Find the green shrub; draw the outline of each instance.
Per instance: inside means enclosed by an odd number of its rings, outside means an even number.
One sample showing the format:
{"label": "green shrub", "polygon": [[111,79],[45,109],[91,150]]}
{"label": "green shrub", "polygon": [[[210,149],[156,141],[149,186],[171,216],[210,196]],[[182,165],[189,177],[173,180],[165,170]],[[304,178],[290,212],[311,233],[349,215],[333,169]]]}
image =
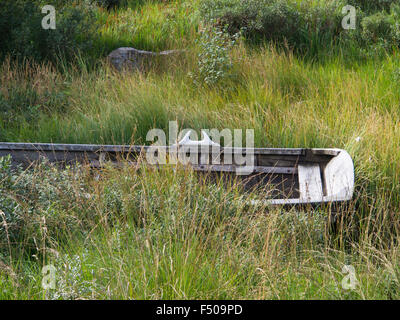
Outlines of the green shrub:
{"label": "green shrub", "polygon": [[374,12],[378,11],[385,10],[389,12],[392,4],[400,4],[400,0],[349,0],[348,3],[349,4],[361,9],[362,10],[368,12]]}
{"label": "green shrub", "polygon": [[391,38],[392,30],[392,26],[388,15],[382,12],[369,16],[363,19],[361,24],[362,26],[362,35],[363,39],[367,42],[374,42],[374,43],[387,40]]}
{"label": "green shrub", "polygon": [[399,23],[400,19],[400,6],[392,6],[390,14],[383,12],[379,12],[372,15],[364,18],[361,23],[362,30],[361,32],[361,36],[364,42],[369,45],[378,45],[383,46],[389,48],[395,46],[399,47],[400,41],[400,27]]}
{"label": "green shrub", "polygon": [[[0,253],[7,247],[7,243],[18,245],[23,244],[26,250],[37,248],[40,241],[48,241],[55,239],[62,240],[63,236],[72,233],[80,228],[80,221],[70,215],[78,206],[77,212],[83,213],[79,210],[79,203],[85,200],[85,185],[81,176],[71,169],[58,170],[52,165],[44,161],[33,170],[23,171],[20,167],[15,168],[11,166],[11,157],[6,157],[0,157],[0,221],[7,228],[0,228]],[[62,227],[68,226],[68,231],[61,233]],[[47,245],[42,242],[40,246]]]}
{"label": "green shrub", "polygon": [[97,29],[93,12],[93,7],[82,2],[82,4],[76,3],[60,7],[56,7],[56,30],[51,29],[47,30],[43,29],[41,23],[44,16],[41,12],[41,5],[40,1],[34,1],[30,2],[17,0],[16,2],[6,1],[0,2],[0,58],[10,55],[18,59],[29,58],[37,61],[50,60],[54,60],[61,56],[70,59],[80,50],[87,50],[90,48]]}
{"label": "green shrub", "polygon": [[99,5],[108,9],[111,9],[116,7],[122,4],[124,4],[127,2],[123,0],[95,0],[95,2]]}
{"label": "green shrub", "polygon": [[202,16],[209,22],[214,22],[221,26],[227,26],[227,30],[231,33],[235,33],[242,30],[247,37],[255,38],[261,36],[270,39],[283,35],[290,36],[294,30],[298,27],[299,13],[291,6],[287,2],[281,1],[257,1],[253,0],[247,1],[234,1],[222,0],[214,1],[206,0],[201,3],[200,9]]}
{"label": "green shrub", "polygon": [[200,48],[197,65],[198,69],[196,73],[191,75],[197,83],[204,83],[208,85],[215,84],[228,77],[232,64],[229,55],[229,50],[234,44],[240,33],[236,33],[234,37],[231,37],[223,30],[214,27],[210,27],[200,31],[200,38],[197,42]]}
{"label": "green shrub", "polygon": [[217,25],[227,26],[227,30],[232,33],[242,30],[246,38],[257,41],[262,40],[271,40],[278,43],[286,43],[297,48],[306,47],[317,37],[322,37],[324,41],[330,41],[342,31],[341,24],[341,1],[336,1],[324,2],[323,4],[313,5],[309,2],[299,3],[287,0],[249,0],[251,1],[229,0],[203,0],[200,6],[200,13],[206,22],[211,22],[215,21]]}
{"label": "green shrub", "polygon": [[[284,45],[301,52],[307,52],[313,55],[337,43],[343,47],[352,47],[367,53],[382,52],[399,45],[400,35],[400,0],[378,0],[374,1],[360,0],[353,0],[348,3],[343,1],[322,1],[318,2],[308,1],[299,2],[290,0],[253,0],[245,1],[235,0],[231,1],[227,0],[202,0],[200,7],[200,14],[206,22],[228,27],[227,30],[232,33],[242,30],[247,39],[254,41],[265,40]],[[357,7],[357,25],[356,30],[344,30],[342,26],[343,15],[342,9],[347,3]]]}

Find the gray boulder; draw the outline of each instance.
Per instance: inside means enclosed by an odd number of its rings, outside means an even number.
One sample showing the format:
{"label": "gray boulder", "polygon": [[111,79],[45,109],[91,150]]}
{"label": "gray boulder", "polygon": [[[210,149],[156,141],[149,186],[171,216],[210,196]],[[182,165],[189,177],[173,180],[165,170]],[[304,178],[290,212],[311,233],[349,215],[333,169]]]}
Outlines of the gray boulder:
{"label": "gray boulder", "polygon": [[128,47],[122,47],[112,51],[108,56],[108,60],[117,70],[121,71],[125,69],[132,70],[136,70],[143,71],[145,65],[147,65],[159,57],[165,57],[177,54],[183,52],[183,50],[170,50],[159,52],[155,52],[140,50],[134,48]]}

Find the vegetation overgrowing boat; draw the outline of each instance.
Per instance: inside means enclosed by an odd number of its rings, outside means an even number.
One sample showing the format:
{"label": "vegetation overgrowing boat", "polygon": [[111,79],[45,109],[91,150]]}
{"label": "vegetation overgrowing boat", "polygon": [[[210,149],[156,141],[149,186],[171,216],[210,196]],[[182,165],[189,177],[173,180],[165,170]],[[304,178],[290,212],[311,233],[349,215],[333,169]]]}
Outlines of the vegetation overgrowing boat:
{"label": "vegetation overgrowing boat", "polygon": [[[207,143],[185,139],[173,146],[149,146],[69,144],[25,143],[0,143],[0,156],[11,155],[13,165],[21,165],[26,168],[42,157],[53,163],[64,165],[79,162],[98,168],[108,162],[117,165],[123,162],[134,164],[138,163],[139,159],[146,159],[143,155],[155,148],[157,152],[171,155],[173,151],[178,155],[188,155],[188,164],[197,172],[213,177],[220,177],[239,180],[243,185],[245,190],[262,190],[265,194],[265,200],[270,204],[297,204],[348,201],[352,198],[354,186],[354,171],[352,159],[346,151],[341,149],[270,148],[235,148],[221,147],[213,142],[207,136]],[[245,166],[235,161],[235,154],[250,155],[252,160],[251,170],[247,174],[237,173]],[[147,161],[149,165],[161,166]],[[167,165],[173,165],[171,160]],[[234,160],[227,163],[227,159]],[[196,154],[193,158],[193,149]]]}

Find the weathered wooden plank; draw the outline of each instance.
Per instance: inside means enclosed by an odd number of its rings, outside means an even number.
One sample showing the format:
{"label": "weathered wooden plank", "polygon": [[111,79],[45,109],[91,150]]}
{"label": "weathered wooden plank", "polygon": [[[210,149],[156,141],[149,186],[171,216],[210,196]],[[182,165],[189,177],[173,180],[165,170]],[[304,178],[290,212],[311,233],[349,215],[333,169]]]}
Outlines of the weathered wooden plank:
{"label": "weathered wooden plank", "polygon": [[298,173],[300,192],[300,200],[307,202],[315,202],[322,201],[323,197],[323,192],[321,176],[320,168],[319,164],[303,164],[298,166]]}
{"label": "weathered wooden plank", "polygon": [[[103,145],[81,144],[64,144],[42,143],[26,143],[0,142],[0,150],[23,150],[62,151],[71,151],[94,152],[102,151],[109,152],[139,152],[142,150],[147,150],[151,146],[123,145]],[[246,153],[280,155],[303,155],[306,149],[296,148],[281,149],[279,148],[242,148],[220,147],[221,153],[229,153],[233,154],[242,153]],[[167,146],[156,147],[166,151],[177,149]],[[207,148],[201,145],[201,150],[206,152]],[[211,150],[212,146],[208,149]]]}
{"label": "weathered wooden plank", "polygon": [[[274,174],[297,174],[297,168],[293,167],[272,167],[258,166],[254,166],[253,168],[253,172],[257,173]],[[230,165],[191,165],[192,168],[198,171],[210,171],[231,172],[236,172],[238,168],[238,166]]]}

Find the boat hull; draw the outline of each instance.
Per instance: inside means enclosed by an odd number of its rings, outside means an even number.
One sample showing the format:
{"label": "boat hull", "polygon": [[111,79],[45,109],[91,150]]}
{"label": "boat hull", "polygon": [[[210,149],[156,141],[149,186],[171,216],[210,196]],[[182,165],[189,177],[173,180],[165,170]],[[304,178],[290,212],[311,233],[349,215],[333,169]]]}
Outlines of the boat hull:
{"label": "boat hull", "polygon": [[[207,176],[211,181],[222,177],[226,181],[240,181],[244,191],[258,190],[265,194],[265,201],[270,204],[297,204],[347,201],[352,198],[354,187],[354,171],[353,162],[350,155],[343,149],[266,148],[225,148],[217,146],[196,147],[182,146],[177,147],[169,146],[158,147],[144,146],[68,144],[22,143],[0,143],[0,157],[10,155],[13,166],[19,165],[26,168],[43,158],[62,166],[78,162],[88,164],[92,167],[100,168],[109,162],[116,165],[137,163],[141,159],[147,161],[149,165],[160,167],[174,165],[171,160],[173,154],[177,160],[180,154],[187,155],[185,165],[188,165],[203,176]],[[167,155],[165,163],[152,163],[145,155],[155,151],[159,157],[162,154]],[[250,170],[244,174],[240,171],[244,166],[243,161],[236,161],[235,154],[244,157],[249,156],[251,160]]]}

